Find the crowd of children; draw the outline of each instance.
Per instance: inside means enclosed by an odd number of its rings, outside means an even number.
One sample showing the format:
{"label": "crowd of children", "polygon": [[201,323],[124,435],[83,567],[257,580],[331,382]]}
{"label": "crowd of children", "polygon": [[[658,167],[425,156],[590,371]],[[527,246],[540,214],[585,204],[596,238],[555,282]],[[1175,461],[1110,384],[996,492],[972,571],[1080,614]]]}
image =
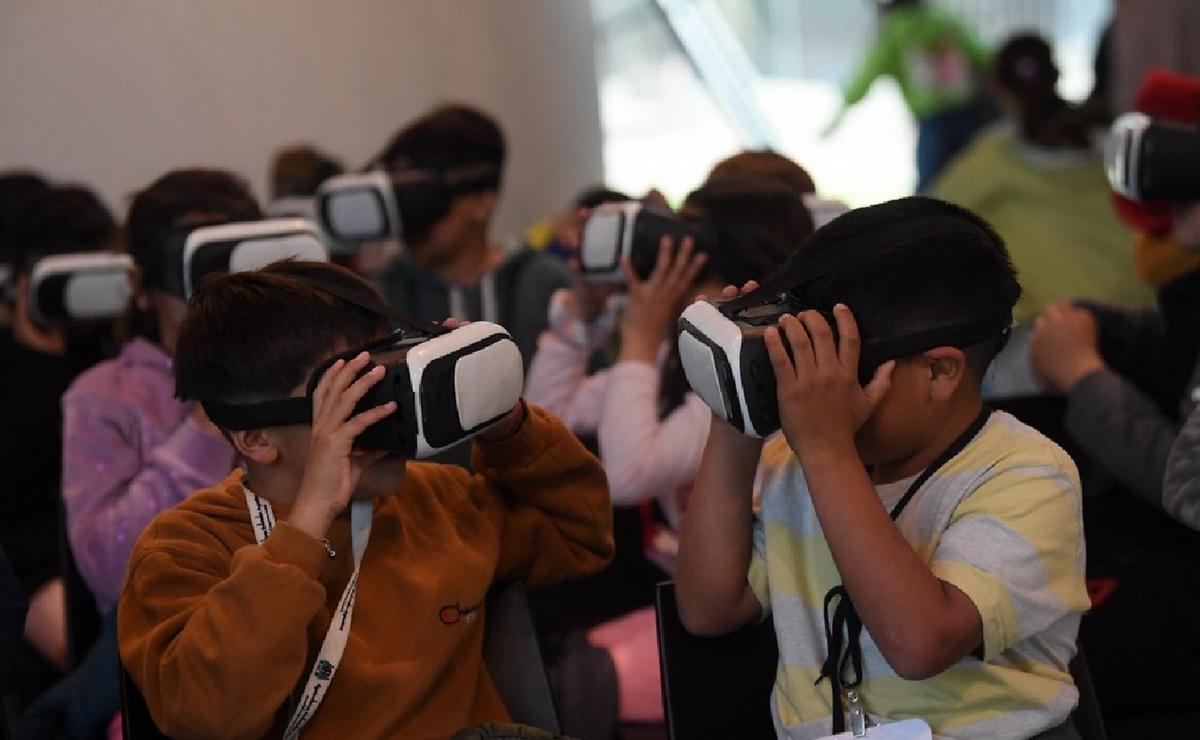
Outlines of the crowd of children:
{"label": "crowd of children", "polygon": [[[400,240],[341,263],[288,260],[184,284],[183,243],[199,228],[313,211],[311,197],[342,165],[310,147],[283,151],[272,174],[277,204],[263,210],[237,174],[208,168],[174,169],[138,190],[119,220],[89,190],[18,171],[0,177],[0,258],[10,268],[0,355],[1,453],[11,480],[2,505],[0,680],[19,737],[120,733],[119,677],[125,672],[163,734],[186,737],[538,737],[507,706],[485,655],[488,593],[513,581],[532,591],[573,581],[557,598],[623,604],[562,622],[552,603],[533,602],[556,626],[549,658],[563,735],[603,739],[666,730],[653,592],[617,571],[632,559],[677,582],[678,616],[691,634],[714,637],[770,621],[779,649],[773,692],[760,700],[779,737],[817,738],[892,722],[899,737],[1076,738],[1074,656],[1088,645],[1102,696],[1195,723],[1185,701],[1197,669],[1169,635],[1148,635],[1146,649],[1113,650],[1149,686],[1128,692],[1106,644],[1137,616],[1127,597],[1167,571],[1184,595],[1143,604],[1182,620],[1200,612],[1200,589],[1186,559],[1200,551],[1196,477],[1200,429],[1196,385],[1200,336],[1192,285],[1200,271],[1200,206],[1180,204],[1167,215],[1111,206],[1096,147],[1106,120],[1061,100],[1050,46],[1036,35],[1015,36],[992,56],[948,17],[897,1],[846,102],[852,105],[880,73],[898,74],[930,149],[956,116],[981,116],[979,93],[987,86],[1007,118],[958,152],[922,155],[923,194],[853,210],[820,226],[810,206],[817,187],[802,166],[772,151],[746,151],[722,161],[672,212],[656,192],[640,200],[597,187],[515,249],[491,233],[507,155],[501,124],[474,106],[443,104],[401,128],[369,165],[398,179],[472,171],[469,183],[408,213]],[[780,429],[765,440],[743,433],[690,386],[675,328],[690,303],[755,295],[769,282],[790,308],[763,329]],[[29,277],[40,258],[87,251],[128,253],[130,296],[123,316],[103,323],[38,321]],[[584,274],[581,235],[593,214],[639,204],[687,228],[690,237],[655,236],[646,273],[625,258],[606,282]],[[446,357],[508,344],[527,370],[514,379],[441,372],[421,348],[495,324],[507,331]],[[909,79],[905,44],[933,45],[959,62],[958,77],[931,91]],[[430,459],[401,444],[366,443],[368,430],[426,438],[443,416],[469,441]],[[1200,82],[1152,76],[1139,106],[1185,100],[1183,120],[1200,110]],[[569,631],[599,654],[611,706],[570,668]],[[522,397],[484,420],[470,417],[482,389],[509,383]],[[1066,398],[1061,414],[1025,417],[1011,390]],[[1148,673],[1159,659],[1174,667],[1174,693]],[[625,537],[613,521],[633,509],[636,532]],[[415,367],[447,384],[428,390]],[[77,620],[92,611],[90,639]]]}

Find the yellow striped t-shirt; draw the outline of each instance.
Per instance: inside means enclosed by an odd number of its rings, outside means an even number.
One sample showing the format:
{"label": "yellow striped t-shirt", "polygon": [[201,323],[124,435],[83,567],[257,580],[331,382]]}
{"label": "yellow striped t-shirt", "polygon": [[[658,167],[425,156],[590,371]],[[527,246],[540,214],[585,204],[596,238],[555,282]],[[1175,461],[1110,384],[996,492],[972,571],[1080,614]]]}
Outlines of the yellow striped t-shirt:
{"label": "yellow striped t-shirt", "polygon": [[[982,617],[984,634],[983,659],[968,656],[935,677],[921,681],[903,680],[893,671],[866,630],[862,632],[863,680],[860,691],[869,715],[879,723],[916,717],[926,720],[938,736],[960,738],[1024,738],[1063,723],[1079,698],[1066,666],[1074,654],[1080,617],[1088,608],[1079,478],[1073,462],[1056,444],[1004,412],[994,412],[977,436],[923,485],[901,514],[896,525],[938,578],[959,588],[972,600]],[[760,469],[761,507],[756,520],[748,580],[760,603],[773,619],[781,654],[771,708],[780,737],[813,738],[831,733],[831,711],[828,681],[815,686],[826,651],[822,606],[825,593],[842,582],[814,511],[801,468],[781,435],[766,445]],[[889,511],[912,482],[913,478],[876,487]]]}

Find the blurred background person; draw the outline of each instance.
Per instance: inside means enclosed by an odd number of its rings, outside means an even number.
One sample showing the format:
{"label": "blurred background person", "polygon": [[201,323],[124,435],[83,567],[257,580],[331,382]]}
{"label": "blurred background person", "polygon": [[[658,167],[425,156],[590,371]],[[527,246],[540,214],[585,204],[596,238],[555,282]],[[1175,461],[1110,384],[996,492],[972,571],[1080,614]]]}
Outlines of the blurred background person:
{"label": "blurred background person", "polygon": [[918,126],[916,157],[917,173],[916,192],[922,192],[946,163],[969,141],[991,115],[981,100],[981,80],[987,64],[987,52],[980,41],[958,20],[920,0],[887,0],[879,3],[879,28],[874,41],[844,91],[842,106],[826,129],[827,134],[836,129],[849,108],[863,99],[876,79],[887,75],[895,80]]}
{"label": "blurred background person", "polygon": [[24,200],[6,236],[5,251],[13,270],[13,290],[5,302],[11,309],[12,324],[0,331],[0,419],[0,459],[8,478],[0,500],[0,545],[6,553],[30,602],[24,637],[33,651],[22,652],[15,684],[21,705],[39,693],[67,666],[67,622],[61,551],[62,511],[59,494],[62,444],[60,398],[78,374],[101,359],[103,344],[96,333],[111,332],[111,324],[81,330],[75,327],[37,324],[30,312],[30,278],[39,258],[63,253],[107,250],[115,247],[116,225],[113,216],[90,189],[76,185],[38,187],[39,193]]}
{"label": "blurred background person", "polygon": [[10,320],[9,294],[14,290],[13,260],[15,259],[15,247],[11,244],[12,232],[16,221],[28,200],[46,190],[50,186],[40,175],[31,171],[19,170],[0,173],[0,293],[5,298],[0,303],[0,325],[7,324]]}
{"label": "blurred background person", "polygon": [[308,144],[300,144],[283,148],[275,154],[271,165],[269,200],[273,204],[284,198],[310,198],[315,195],[320,185],[327,179],[342,174],[345,170],[343,165],[338,160]]}
{"label": "blurred background person", "polygon": [[427,213],[424,221],[404,223],[403,252],[375,277],[389,303],[419,318],[438,321],[450,316],[470,320],[487,320],[502,325],[512,334],[528,366],[539,334],[545,327],[550,295],[570,282],[562,262],[549,255],[525,247],[511,252],[491,237],[490,226],[500,193],[506,156],[504,136],[497,121],[475,107],[443,104],[397,131],[378,159],[388,171],[425,170],[441,176],[456,169],[490,167],[495,175],[469,192],[457,193]]}
{"label": "blurred background person", "polygon": [[[676,536],[707,438],[712,412],[687,385],[673,332],[680,313],[698,294],[717,295],[726,284],[768,279],[792,250],[812,232],[812,218],[795,192],[782,180],[767,176],[713,176],[685,199],[680,215],[708,232],[708,250],[692,253],[692,243],[676,244],[664,239],[654,271],[645,282],[627,270],[627,296],[617,324],[619,351],[612,367],[589,373],[588,361],[595,349],[608,340],[607,331],[585,326],[586,316],[579,308],[590,299],[583,281],[572,296],[567,290],[555,294],[554,302],[566,305],[542,336],[529,375],[526,397],[561,417],[569,429],[582,436],[596,436],[616,507],[643,507],[643,537],[618,540],[618,560],[639,559],[648,546],[650,556],[669,573],[675,557]],[[653,722],[663,719],[653,608],[632,609],[653,599],[652,581],[641,584],[625,578],[619,594],[599,592],[590,595],[597,601],[590,616],[626,614],[591,629],[588,641],[607,650],[615,665],[618,688],[618,716],[622,721]]]}
{"label": "blurred background person", "polygon": [[1086,298],[1124,306],[1149,305],[1153,299],[1152,289],[1136,277],[1131,231],[1113,213],[1101,150],[1106,130],[1099,127],[1104,124],[1061,98],[1055,89],[1060,75],[1049,44],[1037,34],[1022,34],[1006,40],[992,60],[989,86],[1006,120],[979,135],[931,184],[929,195],[969,208],[990,223],[1004,239],[1021,280],[1023,295],[1014,312],[1016,322],[1028,325],[1045,306],[1070,298]]}

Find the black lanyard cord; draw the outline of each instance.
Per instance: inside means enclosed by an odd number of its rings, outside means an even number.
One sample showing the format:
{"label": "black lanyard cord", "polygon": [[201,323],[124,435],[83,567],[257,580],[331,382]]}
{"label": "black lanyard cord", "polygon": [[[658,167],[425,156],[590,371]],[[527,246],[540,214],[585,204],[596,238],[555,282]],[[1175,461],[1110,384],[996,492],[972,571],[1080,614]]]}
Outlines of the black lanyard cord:
{"label": "black lanyard cord", "polygon": [[[863,624],[844,585],[840,584],[827,591],[823,606],[827,648],[827,655],[815,685],[828,678],[830,682],[832,704],[833,734],[845,732],[845,718],[842,703],[842,689],[855,689],[862,683],[862,653],[860,640]],[[992,410],[985,404],[971,425],[930,465],[918,476],[891,510],[890,517],[895,522],[916,493],[932,476],[966,447],[984,427]],[[836,606],[830,611],[836,598]],[[847,677],[848,669],[853,673]]]}

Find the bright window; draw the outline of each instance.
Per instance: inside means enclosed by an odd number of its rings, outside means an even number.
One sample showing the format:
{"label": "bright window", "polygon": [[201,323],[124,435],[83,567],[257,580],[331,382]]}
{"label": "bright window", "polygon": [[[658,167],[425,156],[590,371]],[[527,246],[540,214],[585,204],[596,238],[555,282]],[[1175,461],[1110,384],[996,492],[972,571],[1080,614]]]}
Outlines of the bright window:
{"label": "bright window", "polygon": [[[607,184],[635,195],[657,186],[675,203],[699,184],[714,162],[745,147],[770,146],[794,158],[812,173],[822,194],[863,205],[909,194],[915,181],[915,127],[894,83],[880,79],[831,137],[820,135],[840,104],[841,88],[867,49],[875,29],[876,3],[865,0],[593,0]],[[955,14],[992,47],[1014,32],[1034,29],[1051,39],[1062,74],[1060,89],[1065,98],[1080,100],[1091,90],[1094,48],[1111,12],[1111,0],[943,0],[933,3]]]}

